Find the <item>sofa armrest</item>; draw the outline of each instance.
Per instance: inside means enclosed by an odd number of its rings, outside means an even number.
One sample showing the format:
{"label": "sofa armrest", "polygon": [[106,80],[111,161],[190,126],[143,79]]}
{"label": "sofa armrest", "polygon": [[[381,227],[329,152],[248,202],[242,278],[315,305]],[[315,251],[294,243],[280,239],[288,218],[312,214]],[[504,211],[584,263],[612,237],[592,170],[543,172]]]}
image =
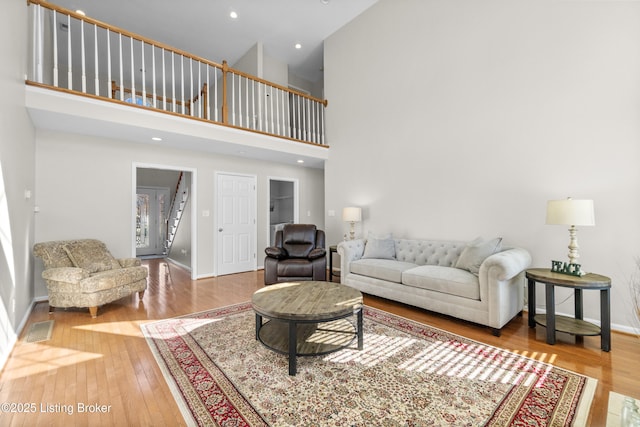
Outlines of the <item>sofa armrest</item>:
{"label": "sofa armrest", "polygon": [[124,268],[139,266],[141,265],[141,260],[137,258],[119,258],[117,260],[121,267]]}
{"label": "sofa armrest", "polygon": [[354,261],[363,257],[365,245],[365,240],[361,239],[355,239],[357,240],[352,240],[340,242],[337,246],[337,251],[340,256],[341,276],[341,282],[343,282],[346,275],[350,270],[349,264]]}
{"label": "sofa armrest", "polygon": [[500,281],[504,281],[512,279],[526,269],[531,265],[532,259],[528,251],[520,248],[511,248],[489,256],[484,260],[480,267],[480,277],[484,276],[482,269],[488,273],[491,269],[491,275]]}
{"label": "sofa armrest", "polygon": [[90,276],[89,271],[81,268],[73,267],[61,267],[59,268],[52,268],[44,270],[42,274],[43,279],[52,281],[57,282],[64,282],[68,283],[77,284],[82,280]]}

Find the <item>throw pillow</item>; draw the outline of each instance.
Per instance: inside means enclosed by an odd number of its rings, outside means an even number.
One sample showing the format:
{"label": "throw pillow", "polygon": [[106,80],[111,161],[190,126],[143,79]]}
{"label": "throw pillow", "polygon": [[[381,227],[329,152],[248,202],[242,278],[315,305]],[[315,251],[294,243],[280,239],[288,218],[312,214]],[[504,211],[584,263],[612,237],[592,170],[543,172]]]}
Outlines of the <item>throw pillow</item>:
{"label": "throw pillow", "polygon": [[395,243],[390,233],[383,237],[377,237],[370,232],[365,246],[364,253],[362,257],[364,259],[368,258],[381,259],[395,259],[396,254],[395,251]]}
{"label": "throw pillow", "polygon": [[480,238],[478,238],[468,244],[462,252],[456,263],[455,267],[466,270],[478,276],[480,266],[486,258],[500,251],[502,247],[502,238],[496,238],[488,241],[484,241]]}
{"label": "throw pillow", "polygon": [[90,273],[94,273],[102,271],[112,270],[114,267],[114,261],[117,262],[109,252],[104,245],[98,242],[83,242],[82,241],[68,244],[64,246],[64,250],[75,267],[86,269]]}

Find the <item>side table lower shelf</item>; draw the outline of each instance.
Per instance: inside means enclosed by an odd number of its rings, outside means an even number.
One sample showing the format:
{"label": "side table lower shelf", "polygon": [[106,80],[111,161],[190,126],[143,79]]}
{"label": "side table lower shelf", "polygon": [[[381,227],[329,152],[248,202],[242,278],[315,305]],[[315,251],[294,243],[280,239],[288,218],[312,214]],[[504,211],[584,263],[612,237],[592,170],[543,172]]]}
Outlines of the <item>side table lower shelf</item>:
{"label": "side table lower shelf", "polygon": [[[581,336],[596,336],[601,335],[601,328],[594,324],[583,320],[560,315],[555,315],[555,331],[568,333],[572,335]],[[536,323],[547,328],[547,316],[544,314],[537,314],[534,318]]]}

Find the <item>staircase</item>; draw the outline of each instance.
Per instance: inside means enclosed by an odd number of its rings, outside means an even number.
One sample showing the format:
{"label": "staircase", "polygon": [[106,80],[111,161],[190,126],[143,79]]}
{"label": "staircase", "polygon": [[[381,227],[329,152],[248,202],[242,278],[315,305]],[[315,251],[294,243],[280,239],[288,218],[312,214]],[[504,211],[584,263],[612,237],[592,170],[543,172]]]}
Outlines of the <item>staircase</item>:
{"label": "staircase", "polygon": [[189,196],[189,187],[184,178],[184,172],[181,172],[179,176],[175,194],[173,198],[167,219],[167,237],[164,244],[164,252],[167,256],[170,253],[173,242],[187,201]]}

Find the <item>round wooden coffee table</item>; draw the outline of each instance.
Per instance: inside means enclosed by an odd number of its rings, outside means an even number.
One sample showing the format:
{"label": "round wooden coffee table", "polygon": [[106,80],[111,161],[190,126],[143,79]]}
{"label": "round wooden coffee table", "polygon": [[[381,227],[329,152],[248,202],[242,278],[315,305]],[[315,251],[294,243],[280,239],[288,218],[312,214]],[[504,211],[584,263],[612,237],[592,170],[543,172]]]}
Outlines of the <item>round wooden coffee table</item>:
{"label": "round wooden coffee table", "polygon": [[[341,349],[351,344],[357,337],[359,350],[363,349],[363,298],[359,290],[340,284],[322,281],[302,281],[270,285],[255,292],[252,297],[252,305],[256,315],[256,339],[272,350],[289,356],[289,375],[296,375],[296,356],[303,356],[327,354]],[[354,315],[357,319],[355,326],[348,318]],[[263,318],[269,319],[263,325]]]}

